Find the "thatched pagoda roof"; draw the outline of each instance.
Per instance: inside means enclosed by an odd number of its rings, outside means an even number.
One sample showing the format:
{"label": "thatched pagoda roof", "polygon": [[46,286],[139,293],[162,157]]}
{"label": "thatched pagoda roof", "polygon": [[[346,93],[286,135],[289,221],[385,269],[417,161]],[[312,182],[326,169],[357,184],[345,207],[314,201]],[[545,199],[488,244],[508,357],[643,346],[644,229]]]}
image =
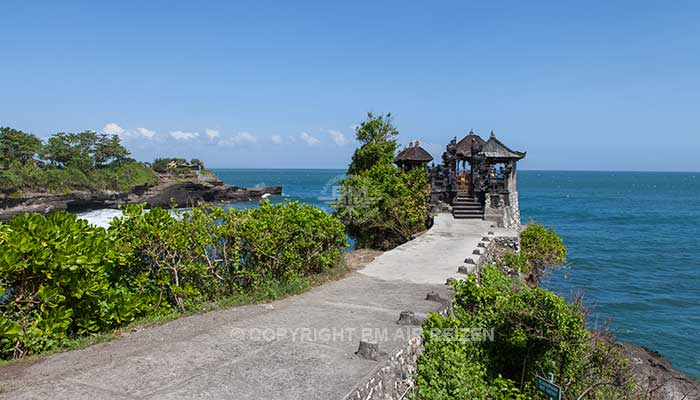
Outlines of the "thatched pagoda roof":
{"label": "thatched pagoda roof", "polygon": [[485,143],[481,149],[480,154],[487,158],[498,159],[513,159],[518,160],[524,158],[527,152],[521,152],[512,150],[506,146],[499,140],[496,137],[494,132],[492,130],[489,140]]}
{"label": "thatched pagoda roof", "polygon": [[396,163],[403,162],[416,162],[427,163],[433,160],[433,157],[422,147],[421,147],[417,141],[415,144],[411,144],[407,147],[398,153],[395,159]]}
{"label": "thatched pagoda roof", "polygon": [[486,142],[479,136],[477,135],[471,130],[468,135],[458,142],[456,146],[456,153],[458,157],[464,158],[468,158],[478,153]]}

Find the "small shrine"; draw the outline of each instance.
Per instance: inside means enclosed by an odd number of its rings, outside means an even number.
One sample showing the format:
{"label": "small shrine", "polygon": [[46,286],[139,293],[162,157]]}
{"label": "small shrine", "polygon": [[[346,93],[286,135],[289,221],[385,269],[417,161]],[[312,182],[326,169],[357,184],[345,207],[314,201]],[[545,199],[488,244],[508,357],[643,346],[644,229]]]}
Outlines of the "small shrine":
{"label": "small shrine", "polygon": [[516,228],[520,226],[520,215],[518,201],[516,170],[517,161],[525,157],[526,153],[510,149],[498,139],[492,130],[488,140],[484,140],[472,131],[457,143],[456,137],[447,145],[442,157],[442,164],[430,168],[431,188],[431,203],[436,205],[441,203],[451,205],[454,218],[478,218],[495,222],[501,227]]}
{"label": "small shrine", "polygon": [[411,143],[396,155],[395,162],[399,167],[407,171],[419,167],[426,165],[434,159],[423,147],[422,148],[417,140],[415,143]]}

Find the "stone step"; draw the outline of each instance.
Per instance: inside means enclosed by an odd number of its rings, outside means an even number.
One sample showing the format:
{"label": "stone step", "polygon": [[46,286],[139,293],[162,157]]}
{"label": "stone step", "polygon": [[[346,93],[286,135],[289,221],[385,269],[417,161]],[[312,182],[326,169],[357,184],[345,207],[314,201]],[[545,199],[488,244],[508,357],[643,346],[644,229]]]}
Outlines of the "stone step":
{"label": "stone step", "polygon": [[479,206],[458,206],[451,208],[454,210],[473,211],[477,211],[481,212],[483,211],[481,207]]}
{"label": "stone step", "polygon": [[453,217],[456,219],[483,219],[483,216],[477,215],[454,215]]}
{"label": "stone step", "polygon": [[453,206],[463,206],[461,205],[468,206],[477,206],[481,207],[481,204],[477,202],[459,202],[455,201],[454,203],[453,201]]}
{"label": "stone step", "polygon": [[452,214],[473,214],[484,215],[484,212],[480,210],[452,210]]}
{"label": "stone step", "polygon": [[483,214],[481,213],[453,213],[453,216],[456,218],[461,218],[459,217],[467,218],[471,217],[476,218],[483,218]]}

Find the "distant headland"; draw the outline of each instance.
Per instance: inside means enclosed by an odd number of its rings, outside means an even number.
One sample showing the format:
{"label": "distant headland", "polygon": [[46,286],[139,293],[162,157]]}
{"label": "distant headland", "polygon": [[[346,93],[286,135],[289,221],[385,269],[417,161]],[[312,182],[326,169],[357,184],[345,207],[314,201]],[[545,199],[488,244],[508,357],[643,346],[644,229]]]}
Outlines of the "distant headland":
{"label": "distant headland", "polygon": [[88,131],[77,133],[57,133],[44,142],[32,134],[3,126],[0,130],[0,221],[8,220],[15,215],[30,212],[45,214],[55,210],[82,211],[90,209],[112,208],[135,203],[146,203],[147,207],[190,206],[202,202],[212,203],[221,202],[228,203],[261,199],[265,194],[278,195],[283,192],[280,186],[247,188],[226,185],[199,160],[195,159],[189,161],[179,158],[159,158],[150,163],[140,162],[129,157],[130,153],[121,143],[119,137]]}

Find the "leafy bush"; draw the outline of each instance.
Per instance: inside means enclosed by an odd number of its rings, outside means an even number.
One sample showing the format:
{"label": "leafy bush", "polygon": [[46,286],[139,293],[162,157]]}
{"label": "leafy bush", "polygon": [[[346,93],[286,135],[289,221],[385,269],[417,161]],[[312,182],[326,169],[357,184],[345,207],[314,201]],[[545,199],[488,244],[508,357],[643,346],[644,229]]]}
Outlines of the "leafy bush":
{"label": "leafy bush", "polygon": [[521,243],[521,251],[518,253],[508,253],[504,254],[498,264],[501,266],[507,266],[526,274],[528,283],[534,287],[538,286],[542,275],[546,267],[556,267],[562,265],[566,260],[566,256],[567,250],[561,238],[555,233],[553,228],[544,226],[537,224],[529,224],[521,233],[520,237]]}
{"label": "leafy bush", "polygon": [[109,231],[118,239],[116,244],[129,259],[131,267],[128,276],[145,274],[150,285],[139,289],[157,299],[158,307],[174,307],[184,310],[206,300],[211,300],[243,290],[253,289],[272,280],[285,281],[321,272],[338,264],[346,241],[341,222],[322,210],[295,202],[273,205],[263,200],[257,209],[239,210],[200,206],[176,218],[165,210],[158,208],[145,212],[142,206],[128,206],[123,217],[115,219]]}
{"label": "leafy bush", "polygon": [[416,233],[425,230],[428,213],[429,181],[425,168],[417,168],[409,172],[402,171],[393,164],[396,142],[394,138],[399,132],[392,125],[390,115],[376,117],[370,113],[367,120],[357,128],[357,138],[363,145],[356,150],[348,170],[348,178],[342,182],[342,196],[336,207],[337,213],[346,226],[350,235],[356,239],[357,246],[375,248],[386,250],[408,241]]}
{"label": "leafy bush", "polygon": [[[477,284],[474,275],[455,284],[456,296],[454,317],[443,317],[433,313],[424,326],[425,350],[419,360],[417,380],[419,398],[423,400],[465,398],[539,399],[541,395],[534,390],[535,377],[552,371],[558,384],[564,388],[568,398],[574,398],[588,389],[588,399],[633,398],[632,386],[628,385],[630,373],[628,365],[620,353],[612,351],[609,342],[591,340],[591,334],[585,327],[585,313],[578,303],[567,304],[563,298],[541,288],[530,289],[517,279],[511,279],[494,267],[488,266],[482,269],[481,283]],[[478,341],[456,340],[439,336],[434,332],[444,332],[445,328],[460,329],[485,328],[494,330],[494,340]],[[597,386],[598,382],[613,382],[608,384]]]}
{"label": "leafy bush", "polygon": [[22,187],[22,180],[20,176],[14,171],[10,170],[0,170],[0,193],[7,194],[11,194],[20,191]]}
{"label": "leafy bush", "polygon": [[67,338],[98,332],[132,320],[145,312],[144,305],[139,296],[111,283],[110,277],[121,265],[122,259],[112,246],[104,229],[91,226],[86,222],[67,212],[57,212],[45,217],[37,214],[19,215],[0,227],[0,293],[4,293],[0,306],[0,329],[3,339],[0,345],[0,354],[3,358],[20,356],[45,350],[60,344]]}
{"label": "leafy bush", "polygon": [[[551,371],[569,399],[586,393],[586,399],[635,399],[635,390],[628,362],[607,338],[585,328],[585,312],[579,303],[567,304],[563,298],[541,288],[530,288],[521,279],[508,277],[496,266],[486,266],[481,269],[480,282],[473,276],[455,283],[454,316],[448,318],[432,313],[424,327],[424,353],[420,356],[416,379],[419,399],[426,400],[462,398],[487,399],[544,399],[534,388],[534,379]],[[533,224],[523,232],[521,254],[505,255],[501,263],[522,268],[539,268],[563,261],[566,251],[559,237],[550,229]],[[476,328],[493,329],[494,340],[466,341],[454,336],[440,335],[447,329],[458,330]]]}
{"label": "leafy bush", "polygon": [[343,226],[335,217],[312,206],[291,203],[272,205],[265,200],[258,209],[242,210],[201,206],[174,216],[168,211],[158,208],[146,211],[142,205],[127,206],[122,217],[116,219],[108,230],[95,227],[67,212],[57,212],[49,215],[23,214],[0,226],[0,358],[11,358],[39,352],[61,345],[68,339],[100,332],[122,325],[142,316],[194,309],[202,302],[221,299],[234,294],[274,286],[274,282],[298,283],[301,278],[327,270],[339,264],[346,241]]}
{"label": "leafy bush", "polygon": [[153,170],[160,173],[164,173],[168,171],[171,161],[172,163],[172,158],[157,158],[152,162],[151,166]]}
{"label": "leafy bush", "polygon": [[544,226],[537,224],[529,224],[521,233],[521,254],[524,256],[527,263],[531,268],[542,269],[549,266],[556,266],[562,264],[565,260],[567,250],[561,238],[555,233],[553,228]]}

